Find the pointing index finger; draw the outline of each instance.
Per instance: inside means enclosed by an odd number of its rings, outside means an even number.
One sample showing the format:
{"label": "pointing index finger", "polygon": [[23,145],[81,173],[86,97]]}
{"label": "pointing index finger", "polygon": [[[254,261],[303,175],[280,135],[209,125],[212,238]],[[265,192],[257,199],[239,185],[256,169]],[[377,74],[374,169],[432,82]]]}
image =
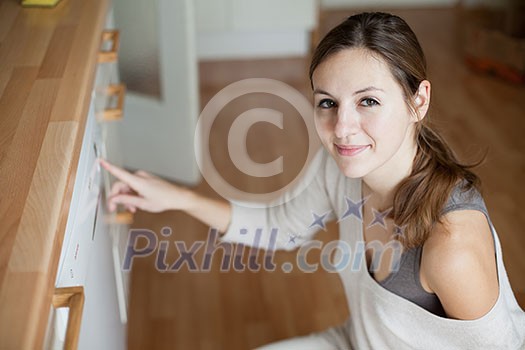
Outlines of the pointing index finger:
{"label": "pointing index finger", "polygon": [[124,182],[132,187],[135,187],[137,183],[137,178],[136,176],[121,168],[106,161],[105,159],[99,158],[99,162],[106,170],[117,178]]}

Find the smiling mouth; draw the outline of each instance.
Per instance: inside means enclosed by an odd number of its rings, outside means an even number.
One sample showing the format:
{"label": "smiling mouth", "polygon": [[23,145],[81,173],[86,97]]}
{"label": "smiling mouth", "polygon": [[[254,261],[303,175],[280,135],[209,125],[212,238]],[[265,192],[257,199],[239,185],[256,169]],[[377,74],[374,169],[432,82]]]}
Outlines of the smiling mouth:
{"label": "smiling mouth", "polygon": [[342,146],[335,144],[334,144],[336,148],[339,155],[346,156],[354,156],[364,151],[370,147],[370,145],[356,145]]}

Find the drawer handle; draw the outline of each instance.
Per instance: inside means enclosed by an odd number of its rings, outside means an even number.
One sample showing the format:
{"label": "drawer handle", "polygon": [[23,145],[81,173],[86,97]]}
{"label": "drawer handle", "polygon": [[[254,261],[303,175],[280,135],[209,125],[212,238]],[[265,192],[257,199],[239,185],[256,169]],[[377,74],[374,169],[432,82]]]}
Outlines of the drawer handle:
{"label": "drawer handle", "polygon": [[77,349],[82,316],[84,301],[84,290],[82,286],[73,287],[56,288],[53,296],[52,303],[54,308],[68,307],[70,309],[68,318],[66,335],[64,345],[64,349],[69,350]]}
{"label": "drawer handle", "polygon": [[111,121],[120,120],[123,114],[124,100],[125,95],[126,91],[126,86],[123,84],[115,84],[113,85],[109,85],[106,89],[106,95],[111,96],[118,96],[117,106],[114,108],[110,108],[106,109],[99,114],[99,121]]}
{"label": "drawer handle", "polygon": [[117,206],[117,210],[114,214],[108,216],[107,221],[109,223],[115,224],[130,225],[133,223],[134,216],[133,213],[127,210],[119,210],[118,208],[122,206],[120,205]]}
{"label": "drawer handle", "polygon": [[115,62],[118,57],[118,51],[120,40],[120,35],[118,30],[107,30],[102,32],[102,43],[108,41],[112,40],[112,45],[110,49],[106,51],[104,50],[100,50],[98,56],[98,63]]}
{"label": "drawer handle", "polygon": [[[105,222],[109,224],[119,224],[130,225],[133,223],[134,215],[133,213],[125,209],[122,204],[117,204],[117,209],[115,213],[110,213],[105,216]],[[111,190],[111,183],[109,173],[106,171],[104,171],[104,189],[106,196],[105,200],[107,201],[109,197],[107,197]]]}
{"label": "drawer handle", "polygon": [[134,214],[128,210],[124,208],[124,206],[120,204],[118,204],[115,212],[111,212],[105,215],[105,219],[104,219],[107,224],[128,225],[132,225],[134,218]]}

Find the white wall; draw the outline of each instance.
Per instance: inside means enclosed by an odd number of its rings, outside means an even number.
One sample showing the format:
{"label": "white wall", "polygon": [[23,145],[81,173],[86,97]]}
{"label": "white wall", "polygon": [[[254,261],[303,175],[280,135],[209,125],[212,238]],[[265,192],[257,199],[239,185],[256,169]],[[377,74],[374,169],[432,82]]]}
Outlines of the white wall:
{"label": "white wall", "polygon": [[514,2],[516,4],[520,1],[508,0],[461,0],[462,5],[469,7],[470,6],[474,7],[477,6],[499,7],[504,7],[509,5]]}
{"label": "white wall", "polygon": [[317,8],[315,0],[196,0],[195,5],[197,40],[197,55],[200,60],[295,56],[305,55],[309,48],[309,32],[316,26],[317,18]]}
{"label": "white wall", "polygon": [[309,49],[310,40],[309,33],[304,30],[249,31],[245,30],[236,30],[238,31],[209,32],[199,33],[197,37],[197,53],[198,59],[202,61],[209,60],[248,59],[305,56]]}
{"label": "white wall", "polygon": [[403,6],[417,7],[428,6],[452,6],[456,5],[460,1],[456,0],[321,0],[321,6],[324,8],[339,8],[378,7],[385,7],[389,8]]}

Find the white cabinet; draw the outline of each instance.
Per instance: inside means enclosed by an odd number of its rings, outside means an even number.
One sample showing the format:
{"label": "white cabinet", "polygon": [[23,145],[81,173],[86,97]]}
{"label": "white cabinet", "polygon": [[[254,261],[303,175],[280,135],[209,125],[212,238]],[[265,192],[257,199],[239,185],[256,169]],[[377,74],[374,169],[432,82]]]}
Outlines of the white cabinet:
{"label": "white cabinet", "polygon": [[317,27],[318,13],[318,2],[313,0],[197,0],[195,5],[197,33],[197,56],[202,60],[248,58],[294,56],[301,56],[308,53],[310,42],[310,32]]}
{"label": "white cabinet", "polygon": [[[88,268],[84,287],[85,293],[85,301],[79,339],[79,350],[126,350],[126,323],[122,322],[118,290],[113,258],[113,250],[112,225],[107,223],[102,218],[97,226],[91,259]],[[107,214],[105,200],[101,200],[100,215]]]}
{"label": "white cabinet", "polygon": [[230,0],[233,4],[231,18],[234,30],[260,31],[275,30],[302,30],[306,31],[313,30],[317,24],[317,15],[316,0]]}
{"label": "white cabinet", "polygon": [[214,1],[206,0],[197,0],[194,2],[195,6],[195,20],[197,32],[202,33],[218,31],[227,31],[233,29],[231,17],[232,9],[232,0],[218,0]]}
{"label": "white cabinet", "polygon": [[130,274],[130,270],[123,270],[123,263],[127,248],[128,240],[129,226],[124,224],[119,224],[115,225],[112,225],[110,230],[112,253],[112,262],[114,267],[117,297],[120,319],[122,323],[127,323],[128,319],[129,300]]}
{"label": "white cabinet", "polygon": [[[460,2],[457,0],[321,0],[321,6],[326,9],[345,9],[343,8],[356,9],[363,8],[368,9],[372,7],[379,7],[394,8],[402,6],[405,7],[415,7],[417,8],[427,6],[431,6],[435,7],[440,6],[455,6]],[[462,3],[476,1],[480,1],[488,3],[494,3],[497,1],[489,0],[462,0]]]}
{"label": "white cabinet", "polygon": [[317,25],[317,1],[312,0],[197,0],[195,2],[196,24],[198,33],[214,32],[219,31],[252,31],[285,30],[289,29],[306,30],[313,30]]}

